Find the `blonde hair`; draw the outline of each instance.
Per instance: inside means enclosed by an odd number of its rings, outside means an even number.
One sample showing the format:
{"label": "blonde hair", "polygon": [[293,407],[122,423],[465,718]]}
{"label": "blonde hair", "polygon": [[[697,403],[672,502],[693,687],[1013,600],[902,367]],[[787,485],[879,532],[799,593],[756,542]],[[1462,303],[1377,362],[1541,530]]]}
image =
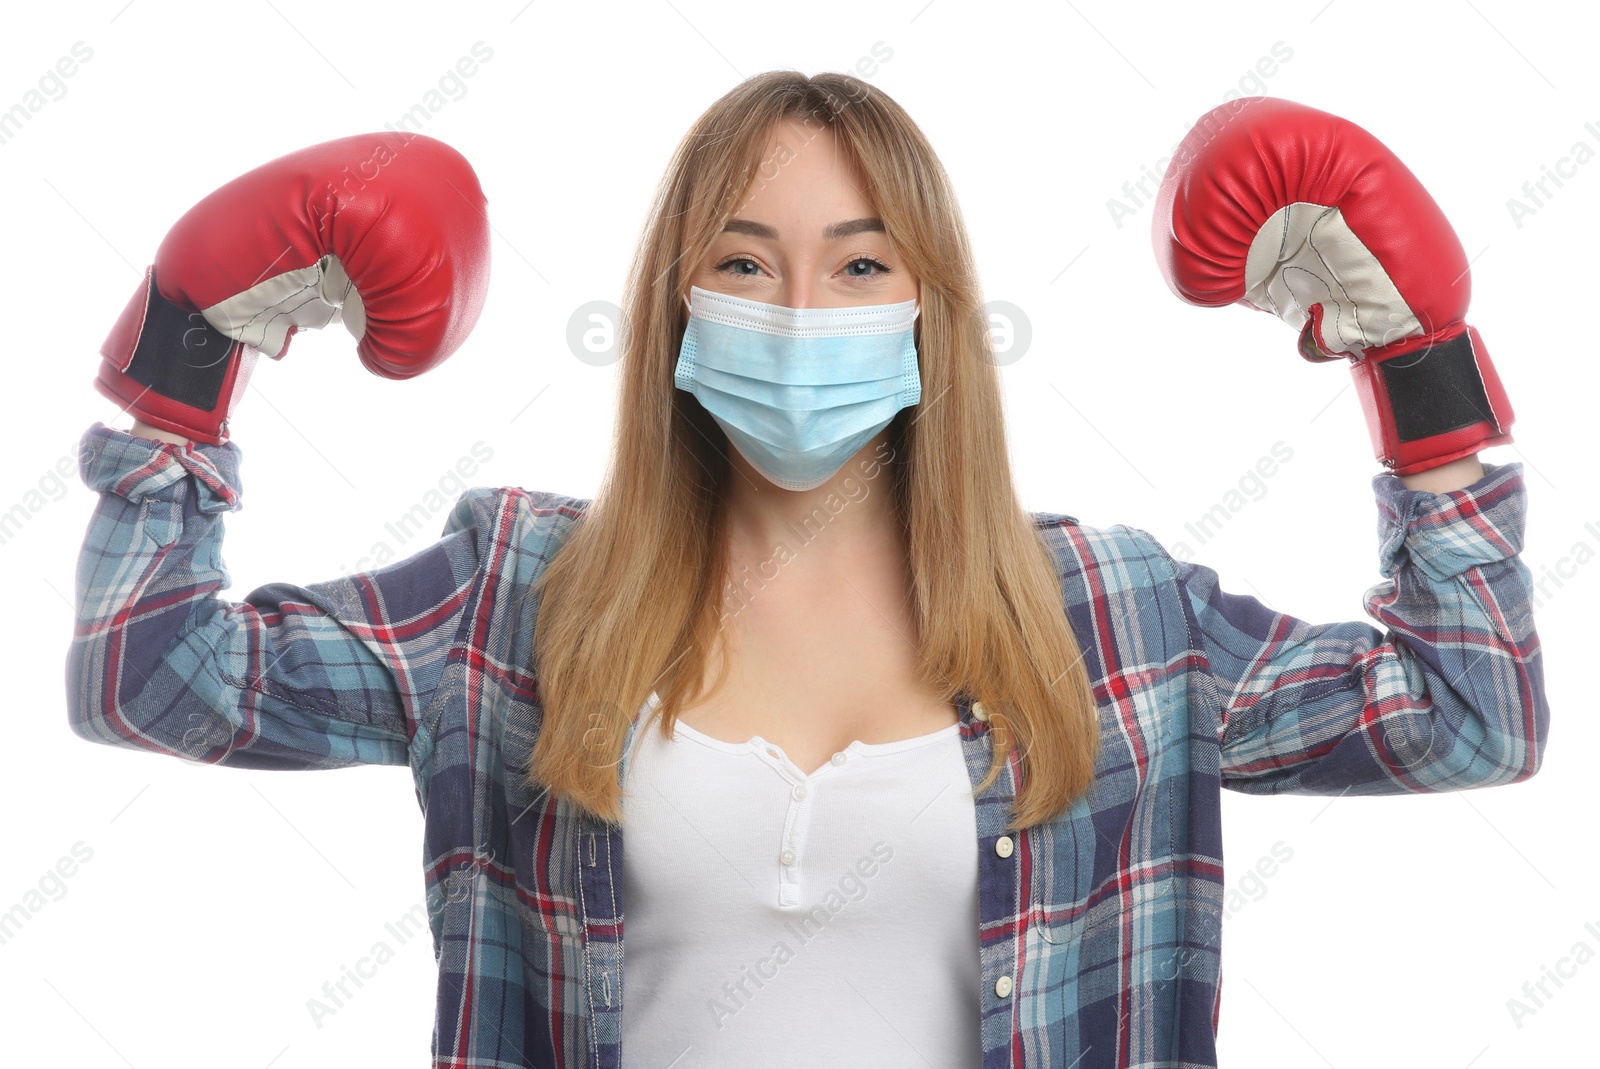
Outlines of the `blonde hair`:
{"label": "blonde hair", "polygon": [[1067,619],[1054,557],[1014,492],[1002,418],[1002,397],[972,253],[948,177],[921,131],[888,95],[847,74],[770,71],[742,81],[703,113],[680,142],[659,185],[624,291],[620,397],[609,465],[597,494],[533,587],[538,604],[533,660],[544,717],[526,773],[533,787],[550,791],[608,822],[621,823],[620,759],[627,728],[652,691],[659,695],[661,731],[670,734],[679,709],[717,691],[727,679],[727,664],[708,688],[700,690],[719,626],[729,567],[722,515],[723,488],[730,476],[728,439],[691,393],[674,388],[673,373],[687,319],[679,295],[747,190],[784,161],[761,156],[779,119],[799,118],[809,131],[826,124],[867,183],[866,194],[920,288],[916,335],[923,400],[898,413],[888,428],[893,455],[887,467],[894,511],[905,531],[920,638],[919,670],[951,702],[962,692],[984,704],[994,739],[994,758],[978,791],[993,784],[1015,747],[1022,775],[1011,815],[1015,829],[1057,817],[1090,786],[1099,740],[1096,704],[1080,651]]}

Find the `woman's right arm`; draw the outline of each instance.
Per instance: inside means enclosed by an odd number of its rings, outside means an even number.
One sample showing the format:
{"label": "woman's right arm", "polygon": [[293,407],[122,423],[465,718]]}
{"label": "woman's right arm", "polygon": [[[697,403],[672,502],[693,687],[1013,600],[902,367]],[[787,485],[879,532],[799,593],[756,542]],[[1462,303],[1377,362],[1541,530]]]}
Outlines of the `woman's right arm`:
{"label": "woman's right arm", "polygon": [[235,603],[217,597],[230,583],[221,555],[224,513],[240,508],[239,446],[198,444],[173,435],[120,431],[96,422],[83,436],[78,462],[84,483],[100,493],[77,565],[74,635],[67,660],[66,685],[71,729],[82,738],[210,763],[261,769],[337,768],[361,763],[408,764],[412,743],[445,668],[478,566],[478,542],[472,530],[455,530],[422,552],[381,569],[302,587],[279,582],[259,587]]}

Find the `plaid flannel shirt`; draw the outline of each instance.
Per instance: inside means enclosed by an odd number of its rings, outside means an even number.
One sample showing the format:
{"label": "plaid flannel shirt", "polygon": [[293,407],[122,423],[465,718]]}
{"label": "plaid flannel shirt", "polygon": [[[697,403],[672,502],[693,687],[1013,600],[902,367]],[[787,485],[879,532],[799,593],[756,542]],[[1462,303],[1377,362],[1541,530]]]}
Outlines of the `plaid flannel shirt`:
{"label": "plaid flannel shirt", "polygon": [[[1059,565],[1064,609],[1080,643],[1098,701],[1103,744],[1093,788],[1056,821],[1017,832],[1004,823],[1020,774],[1016,758],[976,803],[976,843],[979,871],[982,1067],[1116,1069],[1214,1066],[1223,888],[1220,788],[1252,793],[1369,794],[1458,790],[1520,781],[1537,772],[1548,719],[1528,568],[1519,560],[1526,502],[1521,463],[1491,465],[1473,486],[1443,494],[1407,490],[1392,473],[1374,475],[1382,581],[1365,592],[1365,609],[1386,631],[1361,621],[1312,625],[1220,588],[1215,571],[1174,559],[1148,532],[1120,525],[1096,530],[1062,514],[1033,514]],[[438,979],[433,1057],[438,1068],[619,1067],[623,968],[622,833],[525,784],[521,771],[541,723],[539,687],[529,667],[538,606],[526,595],[589,501],[517,488],[477,488],[460,495],[437,543],[388,567],[313,585],[265,584],[235,603],[217,597],[230,583],[221,555],[224,514],[240,507],[239,446],[152,442],[95,423],[83,436],[79,471],[99,497],[81,553],[66,681],[71,729],[85,739],[245,769],[323,769],[367,762],[410,766],[425,819],[424,868]],[[990,764],[990,729],[960,697],[960,736],[974,785]]]}

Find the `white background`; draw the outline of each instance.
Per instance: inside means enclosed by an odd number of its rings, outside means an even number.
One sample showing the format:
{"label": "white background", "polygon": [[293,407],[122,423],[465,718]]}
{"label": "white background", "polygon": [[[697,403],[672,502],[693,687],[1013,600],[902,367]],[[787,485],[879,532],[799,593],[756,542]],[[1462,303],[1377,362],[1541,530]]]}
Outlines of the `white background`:
{"label": "white background", "polygon": [[[371,767],[328,773],[252,773],[91,745],[67,730],[63,688],[75,559],[95,497],[52,473],[93,420],[128,425],[91,387],[100,343],[172,220],[220,183],[285,151],[394,123],[481,41],[494,53],[432,113],[424,131],[461,149],[480,173],[496,233],[492,292],[474,337],[449,363],[417,381],[387,382],[365,372],[339,328],[298,337],[282,363],[261,362],[233,427],[243,454],[244,509],[226,519],[232,599],[270,581],[309,582],[359,570],[386,535],[384,524],[412,508],[479,441],[493,452],[470,481],[592,495],[606,458],[618,369],[579,361],[566,344],[568,317],[589,300],[615,300],[654,185],[685,127],[741,77],[769,68],[850,69],[877,45],[893,52],[871,77],[922,125],[955,181],[988,296],[1023,309],[1033,340],[1003,371],[1013,461],[1027,508],[1143,528],[1219,571],[1226,587],[1313,622],[1364,618],[1362,593],[1378,581],[1370,442],[1344,366],[1301,361],[1287,325],[1242,308],[1196,309],[1170,296],[1155,269],[1142,205],[1118,228],[1106,206],[1280,43],[1293,52],[1258,88],[1355,119],[1396,151],[1431,189],[1472,257],[1473,312],[1517,411],[1516,442],[1482,459],[1523,462],[1531,500],[1524,560],[1547,587],[1537,611],[1554,722],[1543,773],[1516,787],[1427,798],[1224,797],[1229,889],[1278,842],[1293,854],[1227,918],[1219,1044],[1224,1066],[1524,1067],[1592,1058],[1600,973],[1600,917],[1589,760],[1598,740],[1581,672],[1599,637],[1591,608],[1600,585],[1592,278],[1573,254],[1594,244],[1600,164],[1586,162],[1519,226],[1506,202],[1582,143],[1600,151],[1593,8],[1528,2],[981,3],[963,0],[773,6],[705,0],[378,5],[249,0],[227,5],[116,1],[7,9],[0,47],[0,110],[17,103],[80,40],[93,54],[0,150],[8,356],[0,512],[25,506],[0,549],[5,587],[6,850],[0,864],[0,913],[22,903],[77,842],[93,853],[0,948],[8,1063],[112,1067],[427,1065],[435,969],[426,933],[403,946],[338,1013],[315,1025],[306,1004],[422,901],[421,818],[407,769]],[[1280,442],[1293,457],[1203,546],[1185,532]],[[1519,1025],[1506,1002],[1563,960],[1571,978]]]}

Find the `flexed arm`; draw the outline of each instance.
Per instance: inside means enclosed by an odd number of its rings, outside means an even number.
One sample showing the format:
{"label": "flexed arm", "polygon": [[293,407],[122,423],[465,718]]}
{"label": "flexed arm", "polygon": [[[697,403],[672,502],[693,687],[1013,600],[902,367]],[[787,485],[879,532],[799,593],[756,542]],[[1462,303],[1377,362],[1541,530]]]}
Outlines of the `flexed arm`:
{"label": "flexed arm", "polygon": [[479,318],[488,278],[488,225],[476,176],[459,152],[423,136],[374,132],[311,146],[261,165],[204,197],[173,226],[103,346],[96,387],[135,416],[131,432],[96,424],[84,436],[79,469],[86,485],[100,494],[78,562],[74,633],[65,671],[69,723],[83,739],[252,768],[327,768],[359,763],[408,763],[424,711],[448,661],[464,602],[481,560],[477,538],[463,525],[432,547],[388,568],[313,585],[268,584],[235,603],[217,596],[229,583],[221,552],[224,514],[240,508],[239,449],[227,423],[260,352],[279,359],[296,331],[341,321],[357,339],[357,355],[372,372],[395,379],[420,374],[456,352]]}
{"label": "flexed arm", "polygon": [[74,632],[65,667],[69,726],[84,739],[202,762],[260,769],[333,769],[363,763],[407,765],[424,713],[442,677],[465,603],[481,566],[480,532],[464,526],[411,557],[378,570],[307,585],[267,583],[234,602],[219,595],[231,582],[222,555],[225,514],[241,506],[240,446],[162,443],[96,424],[85,433],[79,452],[82,479],[99,496],[78,561]]}
{"label": "flexed arm", "polygon": [[1512,410],[1478,331],[1464,323],[1471,288],[1466,256],[1442,212],[1410,171],[1369,133],[1339,117],[1287,101],[1254,96],[1213,108],[1186,136],[1162,184],[1152,231],[1157,261],[1171,290],[1198,305],[1242,304],[1271,312],[1300,331],[1299,353],[1312,363],[1347,358],[1377,458],[1390,471],[1372,478],[1379,505],[1379,568],[1388,580],[1366,591],[1364,608],[1384,629],[1359,621],[1313,625],[1221,589],[1215,572],[1198,564],[1175,564],[1220,710],[1223,784],[1245,792],[1379,793],[1453,790],[1519,781],[1537,772],[1548,727],[1541,649],[1533,623],[1531,574],[1521,559],[1526,502],[1521,464],[1480,465],[1478,450],[1511,441]]}
{"label": "flexed arm", "polygon": [[1311,623],[1269,608],[1253,597],[1223,591],[1216,571],[1195,563],[1174,563],[1188,602],[1189,621],[1219,708],[1222,785],[1244,793],[1375,794],[1447,791],[1521,782],[1540,768],[1549,722],[1541,648],[1532,613],[1532,575],[1521,559],[1527,496],[1520,463],[1491,466],[1482,479],[1464,488],[1440,494],[1408,489],[1391,473],[1372,477],[1379,514],[1379,570],[1388,578],[1365,591],[1362,604],[1373,621]]}

